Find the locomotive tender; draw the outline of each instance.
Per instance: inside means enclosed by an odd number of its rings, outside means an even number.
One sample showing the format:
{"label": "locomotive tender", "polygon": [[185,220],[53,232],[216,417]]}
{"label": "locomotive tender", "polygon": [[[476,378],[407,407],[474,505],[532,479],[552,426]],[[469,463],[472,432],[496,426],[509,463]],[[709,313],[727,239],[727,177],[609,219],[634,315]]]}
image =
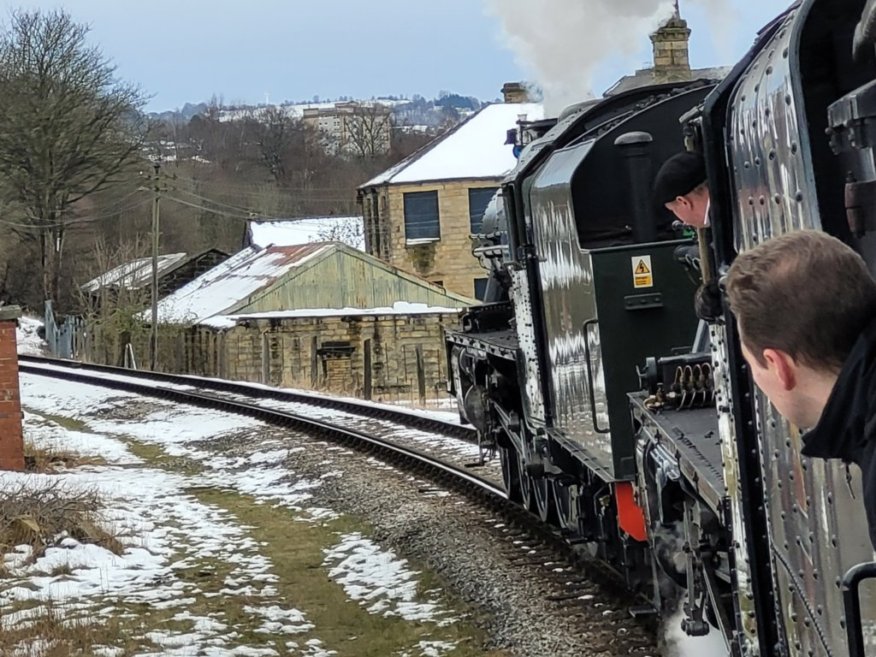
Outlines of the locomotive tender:
{"label": "locomotive tender", "polygon": [[750,382],[730,312],[707,326],[693,315],[694,278],[676,255],[692,242],[673,230],[672,216],[651,202],[652,176],[661,162],[686,146],[705,155],[711,196],[711,246],[702,249],[702,270],[721,276],[737,253],[775,235],[800,228],[820,228],[855,246],[876,273],[876,0],[800,0],[758,34],[752,49],[722,82],[704,80],[647,87],[567,109],[557,120],[519,126],[522,155],[489,209],[474,250],[491,273],[485,303],[464,313],[462,330],[446,334],[451,392],[457,396],[461,415],[477,429],[483,448],[500,455],[507,493],[619,573],[658,611],[684,593],[684,629],[692,635],[720,631],[731,655],[838,657],[876,654],[876,592],[866,581],[876,575],[862,507],[860,473],[840,463],[803,459],[799,430],[786,424]]}

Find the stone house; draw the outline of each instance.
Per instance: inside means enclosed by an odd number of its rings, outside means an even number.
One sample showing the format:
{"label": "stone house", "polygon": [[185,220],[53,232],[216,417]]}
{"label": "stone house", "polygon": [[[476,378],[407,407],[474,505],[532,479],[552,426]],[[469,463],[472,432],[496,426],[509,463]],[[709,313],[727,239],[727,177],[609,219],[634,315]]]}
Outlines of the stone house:
{"label": "stone house", "polygon": [[479,298],[486,283],[486,273],[472,254],[471,234],[479,232],[484,211],[503,178],[517,164],[512,145],[508,143],[508,131],[516,129],[521,120],[533,121],[544,118],[541,104],[526,102],[526,95],[519,84],[507,84],[504,89],[506,102],[486,106],[445,134],[391,168],[359,187],[358,198],[364,215],[365,243],[367,252],[403,270],[414,273],[455,293]]}
{"label": "stone house", "polygon": [[[250,246],[159,302],[158,369],[272,384],[303,387],[362,396],[415,401],[446,395],[447,361],[444,349],[444,329],[458,326],[459,310],[473,303],[473,299],[450,292],[344,244],[325,242],[300,245]],[[132,339],[134,352],[148,354],[148,331]],[[149,322],[148,310],[140,315],[142,321]]]}

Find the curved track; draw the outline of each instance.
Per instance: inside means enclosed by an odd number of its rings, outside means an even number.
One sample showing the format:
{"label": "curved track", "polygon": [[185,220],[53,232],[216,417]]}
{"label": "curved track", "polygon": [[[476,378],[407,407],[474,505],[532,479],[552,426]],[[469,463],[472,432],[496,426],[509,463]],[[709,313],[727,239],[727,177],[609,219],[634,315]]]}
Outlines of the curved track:
{"label": "curved track", "polygon": [[474,431],[460,425],[403,411],[346,400],[340,400],[247,384],[179,375],[134,371],[113,367],[86,365],[74,362],[31,356],[19,356],[20,372],[75,381],[253,417],[275,425],[293,427],[313,435],[375,451],[394,460],[402,460],[444,481],[452,480],[454,484],[476,489],[481,493],[504,500],[508,498],[503,487],[492,479],[474,474],[464,466],[435,456],[421,449],[360,430],[297,413],[261,405],[258,400],[271,399],[336,409],[366,418],[380,417],[404,426],[433,432],[451,438],[477,441]]}
{"label": "curved track", "polygon": [[[328,399],[304,393],[289,392],[256,385],[187,376],[135,371],[31,356],[19,356],[22,373],[59,378],[253,417],[274,425],[293,427],[310,435],[371,452],[406,469],[426,476],[479,502],[490,519],[498,513],[510,523],[502,531],[515,551],[523,540],[531,547],[518,558],[540,571],[542,578],[553,581],[558,593],[546,599],[573,623],[581,623],[581,632],[590,632],[595,624],[605,624],[605,614],[612,610],[610,647],[613,654],[653,654],[653,628],[632,617],[633,609],[639,608],[640,600],[631,599],[616,574],[594,564],[559,532],[508,498],[499,473],[476,474],[450,452],[429,453],[404,438],[381,436],[374,428],[375,418],[419,432],[431,432],[434,441],[466,445],[469,455],[476,449],[477,439],[474,430],[436,418],[351,400]],[[315,417],[314,407],[328,408],[356,416],[364,429],[356,427],[356,418],[340,418],[346,426]],[[558,557],[573,567],[573,572],[551,567]],[[598,612],[589,605],[595,594],[601,599]]]}

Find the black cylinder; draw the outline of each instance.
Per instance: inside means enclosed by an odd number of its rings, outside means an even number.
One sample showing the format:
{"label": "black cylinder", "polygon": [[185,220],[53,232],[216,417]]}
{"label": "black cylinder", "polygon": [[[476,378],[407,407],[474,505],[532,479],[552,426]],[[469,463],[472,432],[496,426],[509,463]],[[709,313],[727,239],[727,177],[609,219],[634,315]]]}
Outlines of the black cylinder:
{"label": "black cylinder", "polygon": [[629,198],[634,242],[643,243],[656,241],[656,222],[651,205],[651,188],[653,177],[651,150],[653,139],[652,134],[637,131],[623,134],[616,139],[614,144],[620,151],[627,164],[630,191]]}

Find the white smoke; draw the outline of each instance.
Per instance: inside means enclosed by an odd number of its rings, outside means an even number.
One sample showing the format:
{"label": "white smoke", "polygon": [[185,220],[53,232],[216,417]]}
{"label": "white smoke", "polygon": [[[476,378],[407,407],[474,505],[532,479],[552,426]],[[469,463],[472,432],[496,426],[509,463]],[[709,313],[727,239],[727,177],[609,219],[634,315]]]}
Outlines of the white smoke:
{"label": "white smoke", "polygon": [[[555,117],[567,105],[593,97],[593,75],[599,65],[610,59],[623,58],[627,60],[649,43],[648,35],[672,15],[675,3],[671,0],[539,0],[486,0],[488,11],[500,19],[508,46],[513,50],[520,65],[542,90],[547,114]],[[727,0],[697,0],[697,4],[705,6],[712,16],[725,12]]]}
{"label": "white smoke", "polygon": [[705,655],[712,657],[730,657],[720,631],[711,627],[709,634],[701,637],[690,637],[683,631],[681,626],[684,615],[683,610],[684,598],[679,602],[677,611],[663,622],[662,651],[666,657],[701,657]]}

